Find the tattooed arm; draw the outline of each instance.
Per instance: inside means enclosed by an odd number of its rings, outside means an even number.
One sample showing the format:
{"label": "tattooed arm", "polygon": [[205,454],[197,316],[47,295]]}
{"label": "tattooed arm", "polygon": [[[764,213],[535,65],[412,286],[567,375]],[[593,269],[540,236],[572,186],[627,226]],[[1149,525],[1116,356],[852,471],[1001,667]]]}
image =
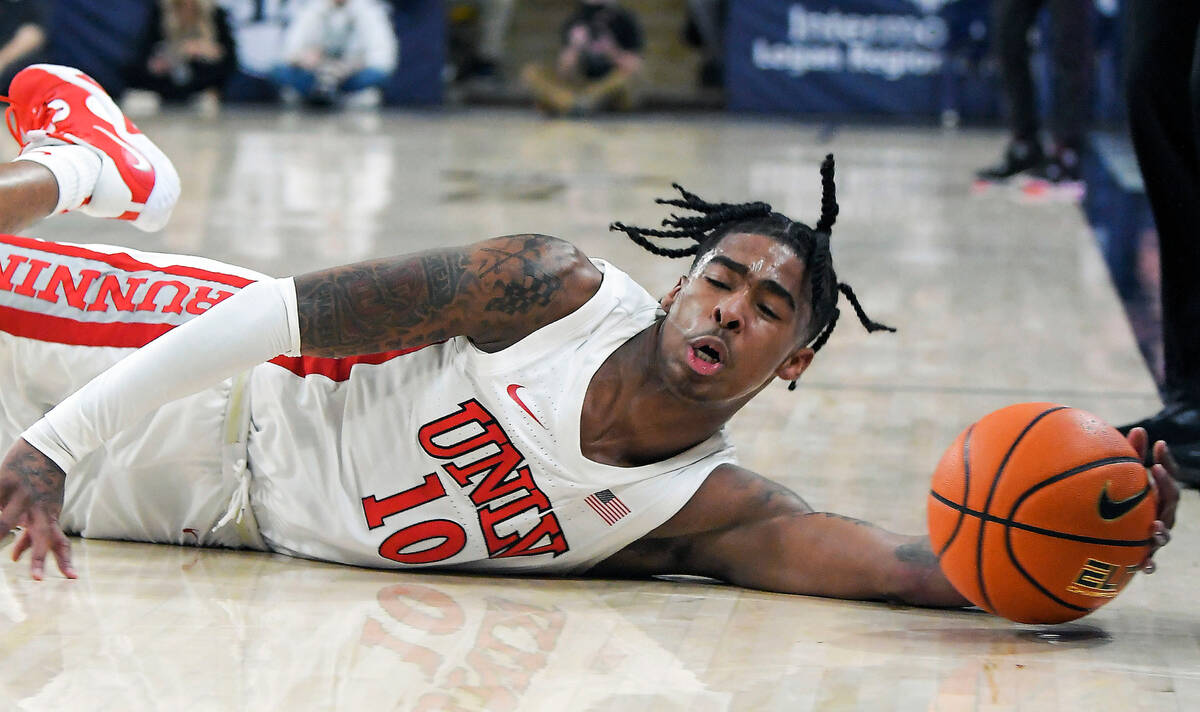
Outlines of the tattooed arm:
{"label": "tattooed arm", "polygon": [[29,549],[33,578],[42,578],[46,553],[53,553],[64,575],[73,577],[69,545],[59,526],[66,474],[79,459],[150,411],[170,401],[198,391],[282,353],[339,356],[400,349],[465,334],[485,350],[498,350],[578,308],[597,290],[602,276],[578,250],[563,241],[543,236],[528,235],[499,238],[463,248],[441,250],[327,270],[296,278],[294,290],[289,280],[261,280],[203,314],[137,350],[74,393],[25,431],[0,464],[0,541],[16,526],[24,527],[13,549],[14,560]]}
{"label": "tattooed arm", "polygon": [[308,356],[342,356],[414,347],[464,334],[483,350],[494,351],[513,344],[536,329],[574,311],[598,290],[602,275],[581,252],[567,242],[542,235],[519,235],[498,238],[460,248],[449,248],[362,263],[315,272],[295,278],[302,350]]}
{"label": "tattooed arm", "polygon": [[857,519],[812,510],[803,500],[785,487],[742,468],[725,464],[715,470],[683,509],[657,529],[594,567],[589,576],[644,576],[658,574],[686,574],[707,576],[750,588],[789,593],[866,600],[887,600],[917,605],[947,607],[971,605],[944,578],[926,538],[894,534]]}

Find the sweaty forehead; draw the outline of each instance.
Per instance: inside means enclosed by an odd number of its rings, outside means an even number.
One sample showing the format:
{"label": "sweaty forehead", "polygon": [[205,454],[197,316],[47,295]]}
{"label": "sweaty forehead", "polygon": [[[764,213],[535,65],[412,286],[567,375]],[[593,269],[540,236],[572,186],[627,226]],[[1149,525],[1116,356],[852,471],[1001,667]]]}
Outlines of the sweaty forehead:
{"label": "sweaty forehead", "polygon": [[791,246],[769,236],[749,233],[733,233],[721,239],[719,243],[697,261],[694,273],[699,273],[716,257],[721,256],[748,268],[748,276],[757,279],[771,279],[782,285],[791,293],[798,305],[808,301],[802,293],[805,270],[805,264]]}

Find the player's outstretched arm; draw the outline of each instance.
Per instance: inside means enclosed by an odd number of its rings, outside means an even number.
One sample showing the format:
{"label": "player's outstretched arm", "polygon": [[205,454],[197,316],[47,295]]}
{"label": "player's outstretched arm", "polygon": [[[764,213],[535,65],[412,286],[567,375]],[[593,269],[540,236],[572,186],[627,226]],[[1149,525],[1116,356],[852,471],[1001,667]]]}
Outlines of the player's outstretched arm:
{"label": "player's outstretched arm", "polygon": [[590,576],[641,576],[659,574],[685,574],[707,576],[750,588],[787,593],[862,600],[886,600],[924,606],[955,607],[971,605],[947,582],[925,537],[898,535],[852,517],[814,511],[789,489],[742,468],[725,464],[713,472],[686,506],[665,524],[591,570]]}
{"label": "player's outstretched arm", "polygon": [[[746,469],[725,464],[715,470],[683,509],[664,524],[590,570],[590,576],[646,576],[660,574],[686,574],[707,576],[742,586],[779,592],[865,600],[886,600],[933,607],[955,607],[971,605],[945,578],[927,537],[898,535],[861,520],[825,512],[814,512],[802,499],[786,488]],[[1180,494],[1174,478],[1179,469],[1164,442],[1154,443],[1149,474],[1157,493],[1158,513],[1151,534],[1155,542],[1141,567],[1148,573],[1154,572],[1154,553],[1169,542]],[[1128,434],[1129,442],[1144,460],[1149,446],[1145,431],[1139,428]]]}
{"label": "player's outstretched arm", "polygon": [[577,248],[559,239],[541,235],[516,235],[496,238],[465,247],[435,250],[323,270],[295,278],[302,354],[316,356],[344,356],[408,348],[464,335],[485,350],[497,350],[515,342],[538,328],[573,312],[596,292],[602,274]]}

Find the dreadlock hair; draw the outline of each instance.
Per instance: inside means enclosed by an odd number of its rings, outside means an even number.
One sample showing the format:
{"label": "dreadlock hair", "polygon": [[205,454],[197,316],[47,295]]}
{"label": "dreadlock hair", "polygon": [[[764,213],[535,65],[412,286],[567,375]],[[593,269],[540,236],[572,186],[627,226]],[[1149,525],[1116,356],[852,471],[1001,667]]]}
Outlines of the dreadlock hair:
{"label": "dreadlock hair", "polygon": [[[609,229],[624,232],[630,239],[653,254],[674,258],[693,256],[693,267],[727,235],[737,233],[764,235],[789,246],[806,266],[802,291],[807,289],[810,296],[811,317],[803,341],[816,352],[825,344],[836,325],[840,314],[837,304],[839,294],[845,295],[867,332],[884,331],[895,332],[894,328],[872,321],[865,313],[851,287],[839,281],[833,268],[829,245],[831,230],[839,211],[835,195],[833,154],[828,154],[821,165],[822,193],[820,218],[814,229],[774,211],[769,204],[762,202],[740,203],[709,203],[677,184],[672,184],[682,197],[673,199],[656,199],[655,203],[673,206],[694,212],[698,216],[682,217],[673,213],[661,223],[665,229],[649,229],[612,222]],[[693,243],[680,248],[663,247],[651,241],[650,237],[690,239]],[[796,382],[791,381],[788,390],[795,390]]]}

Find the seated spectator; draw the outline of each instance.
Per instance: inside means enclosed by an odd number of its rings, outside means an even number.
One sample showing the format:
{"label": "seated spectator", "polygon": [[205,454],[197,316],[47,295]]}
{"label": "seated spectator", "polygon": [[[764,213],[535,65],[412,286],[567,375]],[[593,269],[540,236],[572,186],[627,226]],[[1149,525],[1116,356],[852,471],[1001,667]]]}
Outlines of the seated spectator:
{"label": "seated spectator", "polygon": [[725,44],[724,40],[727,12],[727,0],[688,0],[687,24],[685,34],[687,41],[700,50],[703,56],[703,62],[700,69],[699,82],[703,88],[718,88],[724,85],[724,62]]}
{"label": "seated spectator", "polygon": [[284,38],[283,63],[274,70],[273,77],[280,86],[280,93],[285,103],[295,104],[302,100],[317,105],[330,105],[343,101],[349,106],[369,107],[378,106],[382,99],[381,86],[396,68],[398,54],[398,41],[385,7],[376,0],[312,0],[298,11]]}
{"label": "seated spectator", "polygon": [[534,94],[537,106],[547,114],[580,116],[606,109],[628,110],[634,106],[633,82],[642,68],[643,35],[635,16],[612,0],[581,0],[579,8],[565,23],[562,32],[563,47],[558,58],[557,71],[552,72],[537,64],[529,64],[522,72],[522,79]]}
{"label": "seated spectator", "polygon": [[158,95],[163,102],[176,103],[194,99],[202,112],[211,113],[218,108],[220,88],[236,68],[236,51],[226,12],[213,4],[213,0],[160,0],[137,64],[128,77],[127,84],[131,90],[145,90]]}
{"label": "seated spectator", "polygon": [[271,75],[281,62],[284,34],[300,2],[285,0],[217,0],[221,7],[226,10],[235,41],[237,53],[237,68],[223,88],[222,95],[225,102],[260,102],[273,103],[278,100],[278,89]]}
{"label": "seated spectator", "polygon": [[498,80],[502,78],[502,65],[506,37],[514,9],[515,0],[456,0],[450,4],[450,25],[448,37],[451,73],[452,81],[464,81],[473,79]]}
{"label": "seated spectator", "polygon": [[13,76],[19,70],[30,64],[45,61],[44,51],[46,46],[46,9],[43,0],[5,0],[0,8],[0,93],[6,92]]}

